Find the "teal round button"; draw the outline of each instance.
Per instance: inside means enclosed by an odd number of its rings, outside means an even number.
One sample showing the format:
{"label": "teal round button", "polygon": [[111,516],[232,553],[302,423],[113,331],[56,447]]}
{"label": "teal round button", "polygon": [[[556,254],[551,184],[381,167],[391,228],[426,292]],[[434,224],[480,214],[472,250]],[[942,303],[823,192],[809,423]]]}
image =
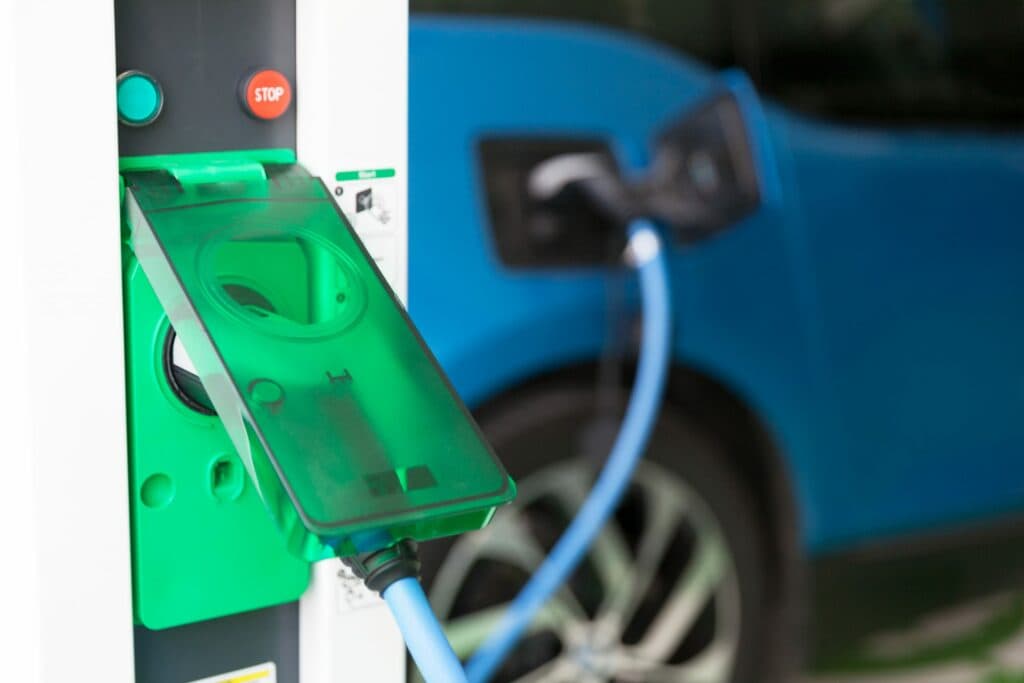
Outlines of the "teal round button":
{"label": "teal round button", "polygon": [[118,75],[117,86],[117,104],[119,120],[126,125],[135,126],[144,126],[153,122],[159,115],[163,106],[163,92],[158,82],[151,75],[138,71],[128,71]]}

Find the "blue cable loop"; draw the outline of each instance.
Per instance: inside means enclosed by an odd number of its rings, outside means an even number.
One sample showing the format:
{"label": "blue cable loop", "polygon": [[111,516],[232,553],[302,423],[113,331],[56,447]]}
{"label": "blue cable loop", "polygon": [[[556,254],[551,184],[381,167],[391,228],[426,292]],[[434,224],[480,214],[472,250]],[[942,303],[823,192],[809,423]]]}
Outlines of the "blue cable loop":
{"label": "blue cable loop", "polygon": [[651,222],[641,219],[632,222],[629,229],[631,243],[653,239],[654,254],[634,254],[644,260],[638,264],[643,313],[643,329],[638,369],[626,414],[607,461],[595,485],[571,523],[543,563],[505,612],[495,629],[467,664],[466,672],[470,683],[484,683],[489,680],[523,635],[538,612],[571,575],[618,505],[646,448],[648,440],[658,416],[671,356],[671,299],[667,260],[657,231]]}
{"label": "blue cable loop", "polygon": [[672,333],[670,288],[667,261],[658,232],[650,221],[640,219],[630,224],[629,233],[639,273],[643,313],[643,330],[638,370],[626,414],[610,455],[593,489],[572,522],[538,570],[505,612],[494,631],[470,660],[464,672],[447,641],[418,583],[410,579],[399,581],[385,591],[384,597],[398,621],[410,651],[427,683],[486,683],[518,642],[540,610],[571,575],[619,503],[645,450],[658,415],[670,362]]}

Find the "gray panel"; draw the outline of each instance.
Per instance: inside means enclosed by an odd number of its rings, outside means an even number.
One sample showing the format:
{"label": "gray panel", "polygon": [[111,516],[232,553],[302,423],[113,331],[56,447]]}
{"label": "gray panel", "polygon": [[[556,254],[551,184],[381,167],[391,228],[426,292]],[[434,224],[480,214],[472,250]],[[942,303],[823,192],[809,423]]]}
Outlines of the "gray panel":
{"label": "gray panel", "polygon": [[239,90],[241,82],[256,68],[276,68],[292,81],[294,96],[296,49],[294,0],[115,0],[118,73],[132,69],[147,72],[159,81],[165,93],[164,109],[155,123],[141,128],[119,125],[120,155],[127,156],[241,149],[295,148],[295,98],[288,112],[275,121],[256,120],[248,115],[240,104]]}
{"label": "gray panel", "polygon": [[278,683],[299,683],[299,607],[297,602],[173,628],[155,631],[139,626],[135,627],[135,657],[136,683],[183,683],[217,675],[271,661],[277,666]]}

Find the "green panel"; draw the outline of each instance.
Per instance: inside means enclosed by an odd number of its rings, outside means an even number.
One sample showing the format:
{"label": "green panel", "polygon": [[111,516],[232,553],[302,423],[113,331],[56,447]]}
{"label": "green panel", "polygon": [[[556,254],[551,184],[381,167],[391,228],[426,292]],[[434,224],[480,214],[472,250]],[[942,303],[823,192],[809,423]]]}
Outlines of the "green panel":
{"label": "green panel", "polygon": [[131,245],[191,357],[221,420],[293,551],[309,560],[376,548],[403,538],[425,540],[482,527],[498,506],[514,497],[514,486],[324,186],[296,165],[268,166],[266,181],[178,184],[166,173],[128,174],[126,203]]}
{"label": "green panel", "polygon": [[301,595],[309,581],[309,565],[289,552],[254,486],[247,479],[245,469],[218,418],[189,409],[172,391],[164,365],[164,349],[170,327],[158,300],[133,256],[126,252],[124,281],[130,442],[130,480],[133,550],[135,620],[152,629],[164,628],[295,600]]}
{"label": "green panel", "polygon": [[[262,149],[258,150],[238,150],[184,154],[137,156],[120,157],[119,168],[123,172],[154,171],[152,170],[169,171],[172,175],[187,174],[193,178],[204,174],[213,178],[229,174],[232,169],[243,168],[248,172],[254,172],[260,178],[264,178],[263,164],[290,164],[295,162],[295,152],[290,149]],[[221,180],[233,180],[230,176]],[[247,176],[240,180],[249,180]]]}

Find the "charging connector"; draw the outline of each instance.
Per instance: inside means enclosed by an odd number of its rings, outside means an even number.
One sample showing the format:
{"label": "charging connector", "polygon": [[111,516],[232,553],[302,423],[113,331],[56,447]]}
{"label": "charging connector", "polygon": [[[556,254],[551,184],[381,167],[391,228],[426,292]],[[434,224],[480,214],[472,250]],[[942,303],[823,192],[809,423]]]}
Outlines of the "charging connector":
{"label": "charging connector", "polygon": [[416,543],[408,539],[383,549],[340,559],[358,578],[362,579],[369,589],[381,594],[391,585],[397,581],[408,578],[419,580],[420,566]]}

